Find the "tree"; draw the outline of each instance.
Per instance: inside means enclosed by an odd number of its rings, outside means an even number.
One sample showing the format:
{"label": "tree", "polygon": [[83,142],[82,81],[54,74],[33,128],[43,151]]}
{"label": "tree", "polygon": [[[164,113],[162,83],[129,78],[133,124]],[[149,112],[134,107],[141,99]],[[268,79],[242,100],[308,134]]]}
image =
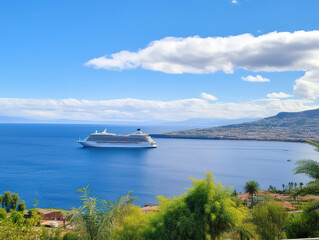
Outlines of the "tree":
{"label": "tree", "polygon": [[75,229],[79,236],[87,239],[92,240],[108,239],[119,215],[119,213],[131,203],[133,199],[130,193],[124,197],[121,196],[113,205],[112,201],[107,202],[104,200],[96,198],[92,194],[92,190],[88,190],[88,186],[84,188],[76,191],[81,194],[80,198],[83,203],[81,207],[72,209],[70,217],[71,222],[75,227]]}
{"label": "tree", "polygon": [[221,184],[217,184],[213,178],[212,173],[206,173],[206,179],[201,180],[191,179],[193,182],[193,187],[187,190],[188,192],[176,198],[169,198],[159,197],[159,212],[151,216],[150,225],[146,230],[143,238],[156,240],[158,239],[175,240],[190,239],[194,240],[205,239],[217,239],[223,234],[232,230],[244,228],[245,220],[249,218],[248,209],[242,206],[237,207],[231,196],[230,188],[224,188]]}
{"label": "tree", "polygon": [[307,159],[309,160],[300,160],[296,162],[296,166],[294,172],[294,174],[305,174],[309,177],[315,180],[319,180],[319,164],[317,161],[311,160]]}
{"label": "tree", "polygon": [[1,220],[0,221],[0,239],[12,240],[33,239],[38,239],[39,235],[41,232],[34,228],[38,223],[41,217],[37,214],[33,215],[28,219],[25,219],[22,213],[20,212],[12,211],[11,216],[8,218]]}
{"label": "tree", "polygon": [[259,185],[256,181],[251,180],[247,182],[246,183],[244,187],[245,192],[250,194],[251,200],[251,207],[253,207],[253,199],[254,195],[256,195],[258,193]]}
{"label": "tree", "polygon": [[25,201],[21,201],[18,206],[17,210],[21,212],[24,212],[26,209]]}
{"label": "tree", "polygon": [[[300,160],[296,162],[296,165],[294,173],[297,174],[305,174],[309,177],[313,179],[313,181],[312,181],[307,184],[305,188],[301,188],[299,191],[300,196],[301,195],[312,194],[318,195],[319,193],[319,162],[312,160],[306,159],[308,160]],[[319,151],[319,144],[311,141],[306,141],[316,147],[315,151]]]}
{"label": "tree", "polygon": [[283,193],[285,190],[285,184],[282,184],[283,189]]}
{"label": "tree", "polygon": [[299,184],[301,189],[303,185],[303,184],[301,181]]}
{"label": "tree", "polygon": [[3,197],[0,193],[0,204],[2,207],[3,208],[4,208],[3,201]]}
{"label": "tree", "polygon": [[286,222],[287,214],[284,209],[284,207],[274,202],[264,202],[266,203],[261,203],[256,206],[252,211],[253,219],[254,224],[257,226],[257,233],[260,235],[261,239],[266,240],[284,238],[284,232],[283,230]]}
{"label": "tree", "polygon": [[18,205],[19,197],[19,195],[15,193],[12,193],[11,196],[11,204],[10,209],[12,210],[16,210]]}
{"label": "tree", "polygon": [[295,181],[294,186],[295,190],[297,187],[297,183]]}
{"label": "tree", "polygon": [[3,200],[4,204],[4,208],[5,208],[7,212],[9,212],[11,204],[12,199],[11,196],[10,191],[5,191],[4,194]]}

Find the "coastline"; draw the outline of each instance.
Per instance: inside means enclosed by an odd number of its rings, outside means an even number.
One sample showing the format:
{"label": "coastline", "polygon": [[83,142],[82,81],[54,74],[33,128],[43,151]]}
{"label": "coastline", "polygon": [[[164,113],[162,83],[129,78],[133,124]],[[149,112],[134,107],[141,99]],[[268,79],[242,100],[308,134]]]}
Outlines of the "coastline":
{"label": "coastline", "polygon": [[301,143],[305,143],[308,141],[305,139],[267,139],[247,138],[237,138],[217,137],[202,136],[188,135],[189,136],[182,135],[178,135],[160,134],[148,134],[153,138],[171,138],[178,139],[176,138],[185,139],[191,139],[210,140],[220,140],[239,141],[249,141],[268,142],[286,142]]}

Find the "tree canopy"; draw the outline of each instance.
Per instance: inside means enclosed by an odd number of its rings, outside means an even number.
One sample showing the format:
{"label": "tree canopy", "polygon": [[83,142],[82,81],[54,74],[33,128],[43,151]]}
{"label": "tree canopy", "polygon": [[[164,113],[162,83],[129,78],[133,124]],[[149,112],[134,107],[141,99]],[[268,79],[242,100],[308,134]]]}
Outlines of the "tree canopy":
{"label": "tree canopy", "polygon": [[159,197],[160,202],[159,204],[160,208],[159,213],[153,215],[150,221],[150,227],[145,234],[145,239],[170,239],[175,240],[190,239],[194,240],[205,239],[218,239],[224,233],[243,226],[244,221],[248,216],[247,208],[241,207],[237,207],[231,196],[230,188],[226,188],[214,181],[212,173],[206,173],[206,179],[201,180],[191,179],[193,182],[193,187],[189,189],[187,193],[177,198],[169,198]]}

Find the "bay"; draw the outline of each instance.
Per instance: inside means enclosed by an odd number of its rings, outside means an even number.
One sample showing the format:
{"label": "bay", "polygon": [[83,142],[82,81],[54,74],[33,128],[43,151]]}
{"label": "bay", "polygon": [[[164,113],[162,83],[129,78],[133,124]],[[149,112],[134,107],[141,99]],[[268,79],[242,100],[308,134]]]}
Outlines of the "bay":
{"label": "bay", "polygon": [[185,126],[113,126],[82,124],[0,124],[0,191],[9,191],[19,193],[21,199],[26,201],[27,207],[31,207],[35,199],[39,200],[38,207],[54,207],[66,209],[80,206],[76,190],[89,185],[93,190],[94,195],[107,200],[116,200],[119,196],[131,191],[136,198],[135,203],[140,205],[157,203],[156,195],[171,197],[184,193],[192,183],[188,178],[193,177],[199,179],[204,178],[207,171],[213,172],[216,180],[226,186],[233,186],[238,192],[242,192],[245,182],[249,180],[256,180],[262,189],[266,189],[271,185],[281,189],[283,184],[290,182],[305,183],[310,180],[303,175],[293,175],[293,169],[296,161],[300,159],[310,159],[319,160],[319,154],[309,144],[274,142],[232,141],[189,139],[154,139],[159,147],[155,149],[105,149],[83,148],[75,141],[80,137],[84,138],[95,130],[102,131],[106,126],[110,132],[121,134],[127,134],[139,128],[148,133],[158,133],[174,130],[185,129]]}

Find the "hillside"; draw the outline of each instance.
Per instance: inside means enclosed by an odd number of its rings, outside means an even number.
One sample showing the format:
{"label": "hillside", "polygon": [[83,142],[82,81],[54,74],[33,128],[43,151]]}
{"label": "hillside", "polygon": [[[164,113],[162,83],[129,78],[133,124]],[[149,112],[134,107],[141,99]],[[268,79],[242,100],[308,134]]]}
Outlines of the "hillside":
{"label": "hillside", "polygon": [[311,110],[299,112],[282,112],[274,116],[255,121],[238,124],[225,125],[225,126],[196,129],[177,131],[154,135],[151,136],[156,137],[191,138],[219,139],[230,140],[249,140],[272,141],[303,141],[308,140],[319,141],[319,109]]}

